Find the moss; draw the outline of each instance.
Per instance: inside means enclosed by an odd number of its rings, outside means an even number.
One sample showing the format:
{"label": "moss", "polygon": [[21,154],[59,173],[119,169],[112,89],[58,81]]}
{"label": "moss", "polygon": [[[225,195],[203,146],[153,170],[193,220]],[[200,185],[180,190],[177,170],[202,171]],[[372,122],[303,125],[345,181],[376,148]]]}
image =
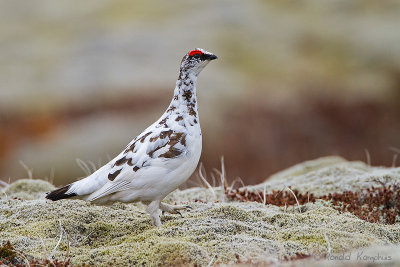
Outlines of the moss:
{"label": "moss", "polygon": [[[52,206],[47,215],[50,219],[6,229],[4,233],[20,248],[31,255],[39,257],[43,254],[43,249],[33,231],[39,233],[49,251],[54,247],[59,237],[59,213],[68,207],[71,217],[62,218],[61,223],[71,240],[72,263],[79,264],[85,262],[93,264],[114,264],[118,265],[133,264],[159,265],[162,263],[192,265],[206,265],[216,255],[215,259],[222,263],[233,263],[237,261],[235,254],[257,261],[264,261],[268,257],[292,256],[300,251],[304,253],[314,253],[315,247],[319,247],[320,253],[328,250],[324,236],[325,231],[332,241],[333,248],[339,250],[344,248],[336,244],[347,243],[356,248],[367,245],[388,242],[399,243],[399,236],[388,236],[392,231],[388,226],[364,223],[350,214],[339,214],[335,210],[320,203],[307,205],[307,213],[285,212],[280,208],[253,203],[232,203],[194,204],[192,212],[186,213],[184,218],[169,215],[163,217],[164,226],[158,228],[150,226],[148,218],[134,205],[124,205],[124,209],[115,209],[115,207],[101,207],[76,201],[48,202],[47,206]],[[61,257],[65,256],[65,238],[56,255]],[[36,213],[26,220],[40,220],[40,214]],[[101,212],[102,219],[97,220],[96,212]],[[29,201],[32,206],[37,206],[37,201]],[[93,218],[85,218],[85,214],[92,214]],[[330,228],[325,227],[327,222],[331,224]],[[27,239],[21,239],[24,235]],[[282,245],[284,250],[280,251]]]}
{"label": "moss", "polygon": [[[400,224],[386,225],[366,222],[349,213],[341,213],[334,209],[331,203],[323,200],[304,204],[300,214],[296,206],[282,207],[252,202],[225,202],[221,189],[216,189],[216,198],[209,189],[197,188],[175,192],[168,197],[170,203],[190,203],[193,209],[189,212],[184,212],[183,217],[167,214],[161,217],[163,225],[159,227],[152,227],[141,203],[125,204],[119,203],[109,206],[97,206],[78,200],[65,200],[53,202],[42,199],[43,195],[35,193],[47,191],[52,185],[34,180],[24,180],[21,187],[13,184],[7,189],[9,198],[0,202],[0,217],[1,241],[10,240],[15,247],[30,256],[40,258],[52,251],[61,236],[60,223],[64,232],[62,240],[54,256],[58,258],[65,258],[69,249],[72,264],[90,264],[98,266],[114,265],[118,266],[137,265],[155,266],[162,265],[189,265],[206,266],[211,261],[221,264],[274,262],[284,259],[294,259],[311,255],[325,255],[328,251],[328,240],[333,254],[345,251],[384,244],[398,245],[400,241]],[[34,192],[30,200],[12,199],[19,194],[18,190],[9,188],[20,188],[26,192]],[[192,202],[196,199],[201,200],[207,198],[208,202]],[[217,198],[222,202],[214,203]]]}
{"label": "moss", "polygon": [[55,187],[51,184],[47,182],[42,180],[24,179],[20,179],[8,186],[6,190],[6,194],[11,196],[15,198],[26,199],[35,199],[40,198],[40,197],[45,195],[45,193],[50,191],[54,189]]}
{"label": "moss", "polygon": [[[151,245],[148,250],[142,250],[142,253],[137,254],[137,259],[140,260],[144,258],[152,259],[148,263],[150,265],[165,265],[169,266],[182,265],[195,265],[204,264],[206,260],[210,259],[210,258],[206,250],[200,246],[195,245],[194,243],[182,242],[171,240],[171,241],[156,243]],[[147,262],[141,262],[146,264]]]}
{"label": "moss", "polygon": [[359,161],[350,162],[338,157],[323,157],[314,160],[301,163],[280,172],[268,178],[264,183],[254,186],[246,187],[250,191],[263,191],[264,187],[268,192],[274,190],[282,191],[287,186],[297,190],[301,193],[311,193],[317,196],[326,195],[330,193],[341,193],[347,191],[359,192],[364,189],[381,186],[380,182],[384,182],[388,185],[396,183],[400,181],[400,168],[373,167]]}

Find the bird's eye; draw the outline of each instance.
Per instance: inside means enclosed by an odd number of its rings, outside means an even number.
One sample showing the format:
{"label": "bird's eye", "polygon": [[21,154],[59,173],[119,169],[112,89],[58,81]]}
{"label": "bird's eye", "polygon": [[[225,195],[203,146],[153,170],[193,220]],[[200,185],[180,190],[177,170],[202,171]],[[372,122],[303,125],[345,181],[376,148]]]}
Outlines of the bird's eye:
{"label": "bird's eye", "polygon": [[196,59],[200,58],[200,54],[196,54],[192,56],[194,57],[192,58],[196,58]]}

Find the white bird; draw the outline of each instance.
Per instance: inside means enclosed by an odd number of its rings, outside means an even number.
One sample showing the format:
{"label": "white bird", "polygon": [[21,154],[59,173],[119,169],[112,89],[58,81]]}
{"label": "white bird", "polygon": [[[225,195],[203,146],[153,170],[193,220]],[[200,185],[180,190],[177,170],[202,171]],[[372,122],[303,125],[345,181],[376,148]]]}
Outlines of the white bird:
{"label": "white bird", "polygon": [[211,60],[217,59],[217,56],[200,48],[191,51],[184,56],[181,63],[179,75],[172,100],[168,108],[160,118],[130,142],[122,152],[112,160],[89,176],[85,178],[48,193],[46,199],[57,200],[73,197],[100,204],[104,204],[116,201],[127,202],[141,201],[148,205],[146,211],[150,214],[153,225],[160,226],[159,210],[171,213],[180,214],[178,210],[187,208],[187,206],[173,206],[161,202],[168,194],[176,189],[189,178],[196,168],[201,154],[202,146],[202,137],[198,114],[198,108],[196,94],[196,84],[198,75]]}

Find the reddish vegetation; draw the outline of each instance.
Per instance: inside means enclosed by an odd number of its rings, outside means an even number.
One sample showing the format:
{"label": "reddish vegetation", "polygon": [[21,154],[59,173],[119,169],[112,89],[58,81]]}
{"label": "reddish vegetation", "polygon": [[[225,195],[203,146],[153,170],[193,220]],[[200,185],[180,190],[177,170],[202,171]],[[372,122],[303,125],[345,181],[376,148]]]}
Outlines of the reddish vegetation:
{"label": "reddish vegetation", "polygon": [[[336,193],[320,196],[315,196],[311,193],[302,194],[295,189],[292,190],[301,206],[309,202],[314,202],[318,199],[326,200],[331,202],[334,208],[341,212],[350,212],[363,220],[375,223],[394,224],[400,221],[396,216],[400,214],[400,185],[387,185],[382,183],[382,187],[377,188],[373,187],[367,189],[362,192],[358,192],[346,191],[342,193]],[[232,190],[226,190],[225,193],[231,200],[250,201],[264,203],[263,191],[251,192],[244,187],[241,188]],[[279,206],[292,205],[298,204],[292,193],[288,191],[273,191],[265,195],[265,203]]]}
{"label": "reddish vegetation", "polygon": [[42,259],[44,260],[34,259],[33,257],[25,255],[23,252],[16,250],[12,244],[8,241],[0,246],[0,266],[13,266],[20,267],[27,266],[27,263],[29,263],[29,266],[50,266],[59,267],[74,266],[70,264],[70,258],[64,261],[54,260]]}

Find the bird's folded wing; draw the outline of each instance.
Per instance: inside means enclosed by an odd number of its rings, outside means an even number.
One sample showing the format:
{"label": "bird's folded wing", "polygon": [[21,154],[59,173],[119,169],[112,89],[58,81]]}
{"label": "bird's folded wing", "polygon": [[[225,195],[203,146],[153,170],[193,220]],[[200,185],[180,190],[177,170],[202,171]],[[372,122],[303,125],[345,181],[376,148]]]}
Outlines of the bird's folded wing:
{"label": "bird's folded wing", "polygon": [[118,182],[109,182],[103,186],[103,187],[89,195],[87,199],[89,201],[95,201],[95,200],[100,198],[111,194],[117,192],[128,189],[130,187],[128,187],[130,182],[126,181],[120,181]]}
{"label": "bird's folded wing", "polygon": [[126,180],[130,182],[137,176],[137,172],[141,171],[141,170],[150,166],[156,166],[168,168],[171,162],[170,159],[175,158],[182,155],[185,147],[180,143],[185,141],[186,135],[182,133],[175,133],[174,131],[157,128],[155,128],[147,134],[143,135],[143,137],[137,138],[131,143],[127,147],[124,151],[111,161],[111,167],[108,174],[108,180],[117,182]]}
{"label": "bird's folded wing", "polygon": [[[89,195],[87,201],[93,201],[97,199],[116,192],[126,190],[136,185],[141,184],[141,182],[134,182],[134,180],[140,177],[145,177],[149,174],[159,173],[160,176],[179,165],[179,161],[172,160],[182,154],[184,150],[185,134],[164,129],[155,128],[149,128],[147,133],[143,133],[130,143],[125,150],[110,162],[111,167],[108,171],[107,175],[108,181],[103,187]],[[153,170],[149,173],[150,168]]]}

